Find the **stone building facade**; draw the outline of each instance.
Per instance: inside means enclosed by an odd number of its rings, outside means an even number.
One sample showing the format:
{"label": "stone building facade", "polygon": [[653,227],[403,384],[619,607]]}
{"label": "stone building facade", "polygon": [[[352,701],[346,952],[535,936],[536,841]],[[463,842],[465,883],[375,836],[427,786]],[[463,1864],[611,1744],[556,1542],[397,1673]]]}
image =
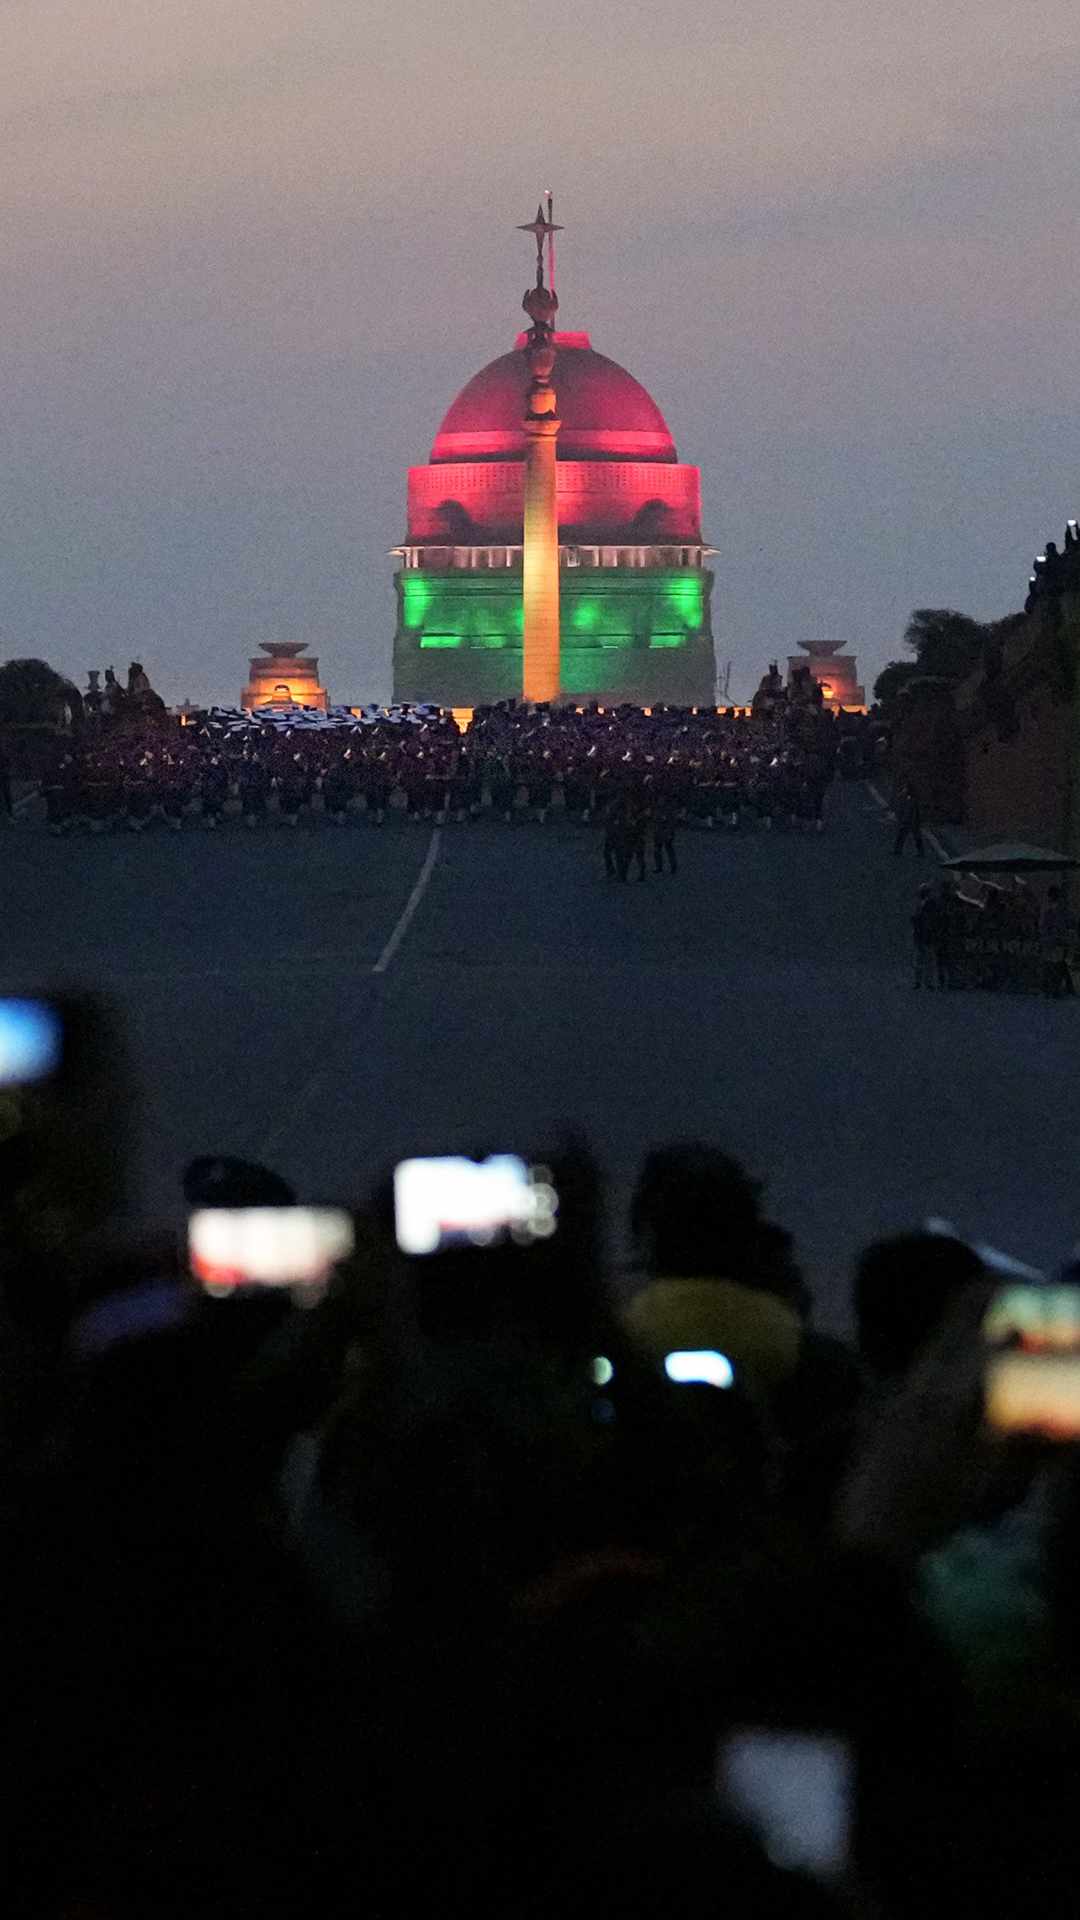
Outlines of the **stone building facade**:
{"label": "stone building facade", "polygon": [[279,642],[263,642],[260,647],[267,658],[256,656],[249,662],[249,679],[241,694],[241,706],[247,710],[295,705],[326,712],[328,705],[328,690],[319,683],[318,660],[314,657],[300,658],[307,653],[307,643]]}
{"label": "stone building facade", "polygon": [[824,704],[831,710],[864,711],[866,706],[864,687],[858,682],[855,655],[840,653],[840,641],[799,642],[802,653],[789,657],[787,683],[790,689],[800,677],[807,675],[821,691]]}

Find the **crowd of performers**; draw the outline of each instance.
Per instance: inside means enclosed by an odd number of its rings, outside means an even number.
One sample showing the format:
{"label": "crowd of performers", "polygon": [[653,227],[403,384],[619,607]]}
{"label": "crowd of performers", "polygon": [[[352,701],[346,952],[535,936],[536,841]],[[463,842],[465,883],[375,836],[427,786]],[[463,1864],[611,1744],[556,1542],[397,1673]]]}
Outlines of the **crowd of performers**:
{"label": "crowd of performers", "polygon": [[821,709],[743,714],[722,711],[532,709],[512,705],[478,710],[464,735],[447,713],[397,716],[341,728],[312,728],[205,720],[195,725],[97,734],[64,745],[43,785],[49,826],[54,834],[122,828],[141,832],[159,823],[179,833],[190,821],[211,830],[235,819],[254,829],[270,821],[295,829],[305,817],[340,826],[359,820],[382,826],[391,808],[421,820],[466,822],[487,815],[511,825],[529,819],[543,822],[554,808],[581,822],[658,814],[661,821],[735,827],[744,822],[822,824],[824,799],[839,757],[859,772],[870,740],[843,729]]}
{"label": "crowd of performers", "polygon": [[1021,875],[997,881],[968,873],[961,879],[948,873],[937,881],[921,883],[911,918],[915,988],[940,989],[969,988],[1014,991],[1041,991],[1053,997],[1075,996],[1080,963],[1076,924],[1059,885],[1050,885],[1042,900]]}

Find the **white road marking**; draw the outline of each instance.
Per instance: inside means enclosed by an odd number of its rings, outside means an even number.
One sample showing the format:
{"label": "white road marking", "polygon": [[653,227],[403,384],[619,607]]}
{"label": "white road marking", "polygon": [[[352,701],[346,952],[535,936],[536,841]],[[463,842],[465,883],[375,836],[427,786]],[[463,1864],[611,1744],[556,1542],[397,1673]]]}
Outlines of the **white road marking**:
{"label": "white road marking", "polygon": [[434,827],[425,859],[415,884],[400,917],[378,959],[371,970],[373,975],[381,975],[389,969],[423,897],[437,861],[441,838],[441,828]]}
{"label": "white road marking", "polygon": [[[309,952],[265,960],[256,965],[230,964],[198,969],[166,968],[108,970],[108,981],[111,986],[163,985],[171,988],[217,981],[234,983],[243,978],[264,979],[275,974],[287,978],[311,967],[319,967],[348,976],[355,975],[356,963],[347,953]],[[442,836],[441,829],[435,827],[419,875],[401,914],[371,971],[372,976],[384,974],[389,968],[420,905],[437,861]],[[101,956],[106,963],[109,956]]]}

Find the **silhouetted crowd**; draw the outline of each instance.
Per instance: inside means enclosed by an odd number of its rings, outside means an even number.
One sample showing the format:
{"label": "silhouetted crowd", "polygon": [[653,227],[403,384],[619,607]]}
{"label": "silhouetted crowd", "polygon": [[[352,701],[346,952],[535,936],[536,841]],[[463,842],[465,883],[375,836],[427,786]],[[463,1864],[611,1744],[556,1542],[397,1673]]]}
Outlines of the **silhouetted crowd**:
{"label": "silhouetted crowd", "polygon": [[1072,997],[1076,990],[1073,976],[1078,963],[1077,927],[1060,886],[1049,884],[1042,899],[1021,875],[1002,880],[947,874],[938,881],[920,885],[911,919],[914,987],[932,989],[978,989],[1043,992],[1052,997]]}
{"label": "silhouetted crowd", "polygon": [[[989,1438],[983,1408],[984,1314],[1002,1280],[972,1248],[939,1227],[871,1246],[853,1278],[851,1342],[822,1333],[790,1237],[764,1210],[761,1188],[720,1151],[694,1144],[657,1149],[642,1165],[630,1209],[634,1270],[615,1272],[604,1247],[599,1174],[579,1144],[544,1156],[556,1227],[536,1242],[456,1246],[424,1259],[398,1251],[389,1184],[355,1217],[356,1249],[309,1303],[282,1288],[199,1289],[169,1239],[118,1240],[109,1208],[121,1147],[92,1117],[118,1107],[86,1084],[75,1104],[54,1114],[42,1095],[0,1095],[0,1408],[5,1524],[6,1913],[89,1919],[433,1912],[513,1920],[716,1912],[726,1919],[1071,1914],[1080,1872],[1076,1454],[1073,1445]],[[211,1156],[186,1170],[188,1205],[279,1208],[295,1197],[269,1170]]]}
{"label": "silhouetted crowd", "polygon": [[478,710],[464,736],[447,713],[329,730],[205,721],[185,728],[156,726],[93,734],[60,745],[42,786],[51,833],[143,831],[158,824],[179,833],[190,823],[213,829],[237,819],[251,828],[267,823],[383,824],[392,810],[420,820],[466,822],[486,816],[510,824],[558,813],[585,823],[602,818],[630,793],[701,826],[822,820],[826,790],[836,770],[857,776],[873,768],[874,735],[852,716],[842,725],[823,713],[799,716],[675,710],[541,711],[511,706]]}

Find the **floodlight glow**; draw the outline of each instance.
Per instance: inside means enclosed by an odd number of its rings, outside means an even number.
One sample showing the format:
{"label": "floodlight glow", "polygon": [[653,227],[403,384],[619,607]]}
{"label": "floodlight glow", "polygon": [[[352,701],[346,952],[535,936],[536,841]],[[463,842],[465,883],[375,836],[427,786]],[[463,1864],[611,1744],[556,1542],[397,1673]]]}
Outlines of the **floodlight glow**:
{"label": "floodlight glow", "polygon": [[13,1086],[40,1081],[56,1070],[61,1056],[61,1025],[58,1013],[45,1002],[19,999],[0,1000],[0,1087]]}
{"label": "floodlight glow", "polygon": [[404,616],[406,627],[417,628],[422,626],[433,597],[433,587],[423,576],[406,577],[403,583]]}
{"label": "floodlight glow", "polygon": [[598,1356],[591,1363],[591,1375],[595,1385],[604,1386],[610,1383],[614,1376],[614,1368],[610,1360],[605,1356]]}
{"label": "floodlight glow", "polygon": [[727,1356],[715,1350],[687,1350],[667,1353],[664,1364],[667,1377],[678,1384],[706,1384],[725,1389],[734,1385],[734,1370]]}
{"label": "floodlight glow", "polygon": [[592,595],[578,600],[571,613],[571,624],[577,630],[585,632],[591,631],[598,625],[601,615],[601,606],[599,600]]}

